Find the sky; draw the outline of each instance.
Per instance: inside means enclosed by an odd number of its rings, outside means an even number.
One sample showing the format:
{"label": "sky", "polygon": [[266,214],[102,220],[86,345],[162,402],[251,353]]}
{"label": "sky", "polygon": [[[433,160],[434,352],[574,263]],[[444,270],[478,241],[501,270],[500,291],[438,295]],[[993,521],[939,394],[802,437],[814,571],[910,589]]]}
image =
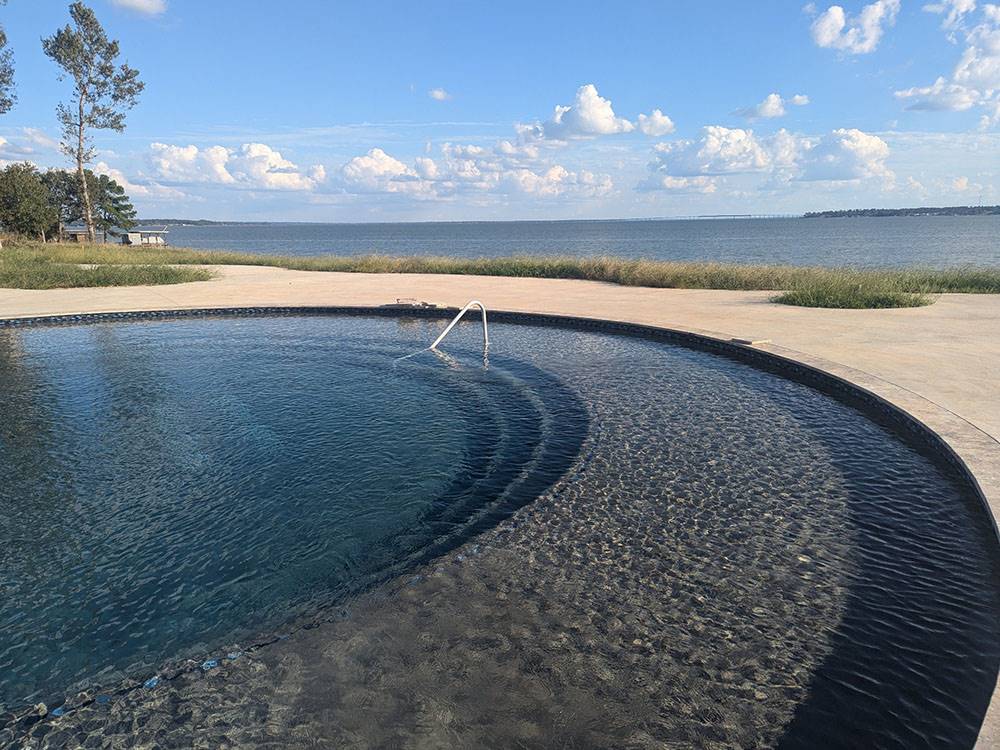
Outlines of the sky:
{"label": "sky", "polygon": [[[297,0],[281,4],[232,0],[91,0],[90,6],[147,86],[123,133],[97,132],[95,168],[124,184],[142,216],[228,220],[395,221],[674,217],[705,214],[786,213],[843,208],[1000,203],[1000,5],[970,0],[845,2],[844,6],[770,0],[719,2],[421,2]],[[68,167],[54,110],[71,92],[41,48],[40,39],[69,22],[67,1],[11,0],[0,12],[15,58],[18,103],[0,119],[0,163],[30,160],[41,168]]]}

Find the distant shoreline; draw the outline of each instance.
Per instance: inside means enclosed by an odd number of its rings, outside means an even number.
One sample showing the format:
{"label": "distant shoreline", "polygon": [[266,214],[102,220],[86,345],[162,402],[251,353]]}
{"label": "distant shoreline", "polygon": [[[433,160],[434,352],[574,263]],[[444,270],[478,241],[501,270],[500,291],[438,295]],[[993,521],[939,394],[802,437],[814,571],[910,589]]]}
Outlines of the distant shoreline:
{"label": "distant shoreline", "polygon": [[858,209],[811,212],[804,213],[804,218],[836,218],[869,217],[918,216],[969,216],[1000,215],[1000,205],[992,206],[966,206],[902,208],[896,209]]}
{"label": "distant shoreline", "polygon": [[522,224],[630,222],[685,221],[721,221],[737,219],[744,219],[757,221],[766,219],[884,217],[907,216],[985,216],[1000,215],[1000,205],[988,206],[919,207],[915,208],[876,208],[816,211],[795,215],[718,215],[636,218],[562,219],[450,220],[344,222],[260,220],[256,221],[165,218],[140,219],[136,225],[141,227],[172,226],[205,227],[238,226],[299,225],[304,226],[334,224],[349,225],[418,224]]}

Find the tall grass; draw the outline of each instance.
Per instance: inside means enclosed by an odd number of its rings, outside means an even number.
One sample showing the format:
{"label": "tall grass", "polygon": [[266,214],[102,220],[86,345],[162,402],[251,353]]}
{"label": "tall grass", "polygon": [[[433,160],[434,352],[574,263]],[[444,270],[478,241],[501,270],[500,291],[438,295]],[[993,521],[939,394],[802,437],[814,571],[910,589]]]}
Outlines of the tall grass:
{"label": "tall grass", "polygon": [[931,295],[947,292],[1000,294],[1000,268],[963,267],[948,269],[858,269],[639,260],[608,257],[513,256],[496,258],[396,257],[382,255],[298,257],[168,248],[137,248],[97,245],[19,243],[16,251],[25,257],[36,256],[52,264],[96,264],[105,269],[115,266],[249,265],[270,266],[295,270],[375,273],[456,274],[592,280],[623,285],[664,288],[785,291],[773,299],[786,304],[828,307],[900,307],[926,305],[934,301]]}
{"label": "tall grass", "polygon": [[40,253],[15,248],[0,250],[0,288],[34,289],[158,285],[210,280],[214,275],[210,270],[202,268],[181,268],[170,265],[133,265],[119,264],[97,265],[78,265],[47,258]]}

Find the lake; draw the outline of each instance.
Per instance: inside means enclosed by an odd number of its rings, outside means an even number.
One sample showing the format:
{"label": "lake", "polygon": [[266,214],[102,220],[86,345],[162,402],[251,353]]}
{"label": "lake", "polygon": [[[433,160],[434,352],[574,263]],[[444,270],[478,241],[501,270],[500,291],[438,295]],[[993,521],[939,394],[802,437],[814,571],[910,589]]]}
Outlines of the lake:
{"label": "lake", "polygon": [[309,256],[325,254],[352,255],[375,253],[395,255],[436,255],[466,257],[489,257],[520,254],[614,255],[633,258],[835,266],[911,266],[1000,265],[1000,216],[931,216],[923,217],[796,218],[709,220],[594,220],[584,221],[375,223],[355,224],[273,223],[170,227],[169,241],[172,246]]}

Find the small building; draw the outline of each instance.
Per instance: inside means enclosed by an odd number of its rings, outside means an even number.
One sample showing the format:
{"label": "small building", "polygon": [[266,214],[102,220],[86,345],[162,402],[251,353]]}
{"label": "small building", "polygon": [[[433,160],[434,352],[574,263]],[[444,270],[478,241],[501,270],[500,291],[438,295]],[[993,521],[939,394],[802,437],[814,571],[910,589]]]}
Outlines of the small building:
{"label": "small building", "polygon": [[143,230],[139,231],[131,231],[122,235],[121,244],[126,245],[149,246],[164,246],[167,244],[166,237],[168,230]]}
{"label": "small building", "polygon": [[64,232],[64,240],[68,242],[83,243],[89,243],[88,232],[86,229],[66,229]]}

